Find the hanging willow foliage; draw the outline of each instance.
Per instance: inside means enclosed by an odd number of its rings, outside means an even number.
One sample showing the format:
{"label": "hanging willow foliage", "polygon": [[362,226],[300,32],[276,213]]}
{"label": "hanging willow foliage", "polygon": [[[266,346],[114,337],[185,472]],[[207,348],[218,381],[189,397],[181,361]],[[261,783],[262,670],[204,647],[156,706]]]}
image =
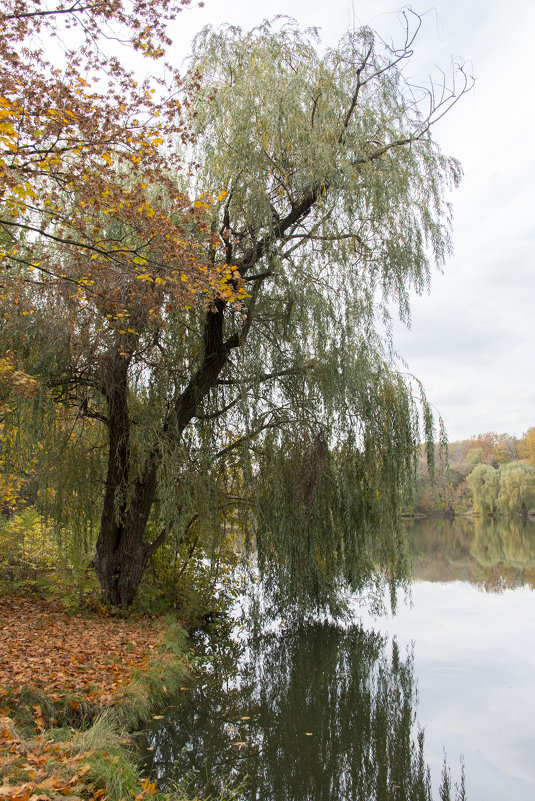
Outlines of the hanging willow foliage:
{"label": "hanging willow foliage", "polygon": [[[46,284],[28,322],[42,354],[36,370],[59,402],[73,405],[80,420],[89,418],[107,431],[107,456],[95,564],[106,602],[130,604],[150,556],[161,546],[188,555],[199,541],[207,554],[216,553],[229,531],[256,543],[260,568],[279,603],[296,610],[335,604],[341,589],[361,590],[386,580],[393,587],[407,572],[398,520],[399,506],[413,479],[415,451],[422,436],[432,442],[433,420],[420,385],[397,371],[388,336],[389,309],[396,303],[402,318],[409,322],[409,292],[426,290],[432,263],[441,264],[450,248],[450,219],[444,191],[460,179],[459,163],[443,156],[430,134],[431,125],[468,89],[463,77],[461,89],[421,92],[402,77],[416,36],[407,28],[401,49],[388,50],[368,28],[347,34],[338,47],[321,54],[314,33],[280,20],[247,33],[233,27],[203,31],[194,41],[188,85],[190,123],[196,143],[193,193],[205,217],[196,234],[195,257],[218,282],[210,282],[186,305],[166,300],[165,286],[154,286],[150,310],[137,309],[135,323],[88,322],[86,308],[77,327],[72,297],[47,295]],[[163,256],[154,251],[151,264]]]}
{"label": "hanging willow foliage", "polygon": [[[279,606],[301,610],[336,604],[342,589],[361,590],[388,581],[392,589],[408,568],[398,518],[414,476],[414,457],[421,434],[431,444],[434,423],[421,386],[397,373],[390,349],[377,333],[395,303],[403,320],[409,323],[409,292],[428,288],[431,263],[442,264],[450,248],[448,205],[443,201],[444,189],[459,182],[460,164],[443,156],[430,135],[431,124],[457,100],[454,92],[443,91],[437,104],[432,93],[411,86],[400,71],[410,56],[414,35],[407,26],[404,45],[396,52],[384,48],[369,28],[347,34],[338,47],[320,54],[314,31],[301,32],[292,21],[278,21],[245,33],[238,28],[205,29],[194,42],[192,68],[202,76],[192,119],[197,132],[198,185],[227,192],[225,204],[211,222],[225,248],[222,256],[245,283],[250,295],[244,311],[229,314],[229,333],[244,340],[234,360],[222,372],[217,387],[204,404],[207,416],[225,408],[236,437],[243,437],[240,466],[253,488],[250,519],[261,571]],[[220,437],[220,429],[211,425],[211,434]]]}

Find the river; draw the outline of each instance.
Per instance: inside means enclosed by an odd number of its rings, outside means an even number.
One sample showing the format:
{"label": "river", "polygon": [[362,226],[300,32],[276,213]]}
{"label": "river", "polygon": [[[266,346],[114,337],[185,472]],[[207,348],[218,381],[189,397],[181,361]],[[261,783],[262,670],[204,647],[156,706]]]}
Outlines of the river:
{"label": "river", "polygon": [[355,600],[355,619],[350,626],[318,621],[294,628],[276,620],[256,636],[237,626],[231,637],[216,632],[198,646],[204,649],[197,679],[144,734],[145,769],[165,788],[181,783],[192,793],[217,798],[224,792],[245,801],[388,801],[436,799],[446,795],[443,764],[446,754],[451,799],[463,798],[462,765],[464,761],[466,797],[469,801],[529,801],[535,797],[535,594],[535,523],[511,519],[493,522],[458,519],[454,521],[430,520],[407,523],[415,574],[409,598],[400,599],[395,613],[374,617]]}

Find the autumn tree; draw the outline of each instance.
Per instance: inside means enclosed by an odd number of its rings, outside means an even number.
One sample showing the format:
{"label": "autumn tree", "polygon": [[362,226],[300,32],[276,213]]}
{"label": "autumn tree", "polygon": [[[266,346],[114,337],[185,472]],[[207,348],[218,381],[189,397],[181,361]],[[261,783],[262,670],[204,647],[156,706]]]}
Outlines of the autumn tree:
{"label": "autumn tree", "polygon": [[497,468],[502,465],[517,461],[522,444],[517,438],[506,433],[500,434],[488,432],[483,434],[474,435],[466,440],[448,443],[448,467],[433,478],[428,473],[424,459],[419,460],[418,475],[417,508],[421,511],[452,509],[459,512],[472,503],[471,492],[466,482],[466,478],[478,464],[485,464]]}
{"label": "autumn tree", "polygon": [[[144,295],[145,306],[151,292],[133,290],[150,265],[145,256],[149,246],[159,259],[150,281],[175,280],[175,296],[183,301],[194,293],[201,275],[189,239],[176,221],[199,214],[193,203],[178,189],[175,174],[180,165],[175,141],[188,141],[178,97],[183,85],[177,71],[167,65],[166,78],[138,83],[118,59],[122,47],[134,49],[151,59],[159,59],[170,42],[165,28],[191,0],[152,0],[148,2],[61,2],[44,4],[37,0],[5,0],[0,13],[0,295],[10,313],[3,321],[6,330],[14,318],[33,313],[34,294],[30,300],[23,291],[29,285],[42,288],[44,296],[78,293],[80,304],[89,296],[109,318],[125,316],[125,293]],[[8,335],[0,360],[0,398],[18,387],[28,393],[35,385],[35,378],[25,373],[19,355],[10,350]],[[101,46],[111,41],[114,47],[113,56]],[[179,95],[187,104],[187,93]]]}
{"label": "autumn tree", "polygon": [[[0,255],[3,287],[31,280],[28,271],[37,271],[35,282],[52,286],[54,292],[79,291],[81,297],[92,293],[110,306],[106,313],[121,313],[124,293],[123,279],[149,265],[145,253],[158,254],[157,271],[165,263],[166,269],[195,274],[190,242],[186,246],[177,221],[196,209],[177,187],[176,172],[181,166],[175,143],[189,141],[180,106],[188,100],[178,73],[168,65],[163,77],[138,82],[119,60],[122,46],[133,48],[151,59],[159,58],[170,43],[165,27],[190,0],[152,0],[148,2],[58,2],[45,5],[37,0],[7,0],[0,11]],[[184,298],[192,288],[179,283]],[[109,55],[103,45],[109,50],[111,38],[115,54]],[[27,270],[20,279],[16,267]]]}
{"label": "autumn tree", "polygon": [[517,461],[500,466],[500,488],[497,500],[497,508],[499,512],[527,515],[528,510],[535,502],[535,471],[530,465]]}
{"label": "autumn tree", "polygon": [[[70,431],[105,417],[97,402],[93,407],[91,393],[94,389],[115,408],[121,403],[114,394],[111,373],[125,371],[131,349],[141,330],[148,336],[174,306],[195,302],[198,294],[211,299],[222,281],[205,258],[210,236],[202,216],[209,204],[206,199],[190,201],[180,185],[181,158],[177,151],[190,140],[180,107],[188,105],[188,93],[175,69],[166,64],[165,77],[138,83],[118,59],[123,45],[156,60],[170,43],[165,28],[190,0],[162,0],[136,3],[110,2],[41,4],[41,2],[4,2],[0,16],[0,288],[3,324],[0,334],[0,410],[3,414],[0,451],[9,478],[2,493],[4,505],[12,505],[20,479],[14,480],[13,442],[20,442],[21,420],[30,416],[25,400],[41,386],[39,418],[43,422],[46,399],[72,407]],[[50,412],[45,428],[53,434],[46,448],[56,454],[57,420]],[[124,431],[113,422],[110,444],[113,450]],[[85,359],[96,367],[90,378],[84,375]],[[63,448],[58,457],[68,463]]]}
{"label": "autumn tree", "polygon": [[466,455],[469,461],[475,464],[479,461],[483,461],[496,467],[500,464],[504,464],[516,460],[518,455],[517,447],[518,445],[516,438],[506,433],[500,434],[493,432],[486,432],[486,433],[474,435],[462,443],[464,450],[468,449]]}
{"label": "autumn tree", "polygon": [[[449,211],[443,191],[460,180],[459,163],[443,156],[429,131],[468,88],[463,72],[459,88],[412,86],[404,77],[420,21],[410,17],[400,49],[386,48],[368,27],[347,34],[337,47],[320,54],[314,31],[302,31],[292,22],[267,23],[248,33],[236,28],[203,31],[194,42],[188,85],[195,163],[188,186],[198,205],[172,207],[157,240],[147,240],[116,212],[111,223],[103,205],[100,227],[115,244],[127,242],[133,262],[115,272],[100,256],[61,262],[65,282],[54,292],[47,280],[27,285],[27,302],[35,310],[26,318],[41,356],[34,364],[58,400],[79,410],[78,418],[102,423],[107,464],[94,563],[106,602],[126,605],[132,602],[149,557],[166,540],[174,551],[208,518],[215,533],[222,520],[254,536],[261,570],[279,603],[302,609],[335,603],[340,589],[360,590],[386,580],[394,587],[406,568],[397,512],[414,473],[415,456],[422,432],[432,442],[433,422],[421,388],[397,371],[390,349],[376,332],[393,301],[408,321],[410,289],[426,290],[433,261],[441,265],[450,248]],[[151,183],[161,209],[175,197],[167,181],[163,190]],[[175,225],[178,253],[169,252],[165,236]],[[99,281],[90,272],[92,261],[101,263]],[[86,274],[95,284],[79,286]]]}
{"label": "autumn tree", "polygon": [[521,458],[526,460],[531,466],[535,468],[535,428],[528,429],[528,430],[520,441],[518,447],[518,453]]}

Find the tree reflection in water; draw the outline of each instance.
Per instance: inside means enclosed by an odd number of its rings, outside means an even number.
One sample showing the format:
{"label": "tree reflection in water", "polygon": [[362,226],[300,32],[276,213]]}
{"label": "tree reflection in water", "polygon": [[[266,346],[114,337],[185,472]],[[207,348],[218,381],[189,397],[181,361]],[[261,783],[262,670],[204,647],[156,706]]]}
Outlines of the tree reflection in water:
{"label": "tree reflection in water", "polygon": [[[274,634],[266,634],[238,644],[213,635],[208,647],[207,677],[199,679],[177,709],[170,709],[167,719],[146,732],[147,768],[167,790],[186,779],[187,789],[192,794],[218,796],[225,789],[238,789],[237,798],[264,801],[427,801],[431,798],[431,784],[423,753],[423,733],[417,733],[412,657],[401,658],[397,645],[372,632],[317,623]],[[442,776],[441,801],[451,798],[447,770]],[[463,778],[453,794],[458,799],[464,799]]]}
{"label": "tree reflection in water", "polygon": [[500,517],[495,520],[491,518],[458,517],[453,520],[434,518],[406,522],[415,578],[431,581],[469,581],[491,592],[499,592],[505,589],[525,585],[535,588],[535,522],[531,520],[526,521],[519,517]]}

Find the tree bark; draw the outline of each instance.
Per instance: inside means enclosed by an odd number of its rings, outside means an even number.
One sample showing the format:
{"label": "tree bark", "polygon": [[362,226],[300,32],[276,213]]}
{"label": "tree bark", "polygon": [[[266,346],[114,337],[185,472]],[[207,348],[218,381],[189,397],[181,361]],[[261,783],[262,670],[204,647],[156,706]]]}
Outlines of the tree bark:
{"label": "tree bark", "polygon": [[134,599],[129,585],[128,576],[133,576],[144,568],[144,558],[139,540],[134,532],[125,528],[130,454],[130,420],[128,402],[128,359],[114,352],[103,366],[103,382],[108,410],[109,443],[108,448],[108,464],[101,523],[94,564],[101,587],[103,602],[116,606],[127,605]]}
{"label": "tree bark", "polygon": [[[150,512],[156,496],[156,469],[154,465],[136,485],[134,493],[122,520],[117,518],[117,511],[109,508],[110,504],[105,504],[97,546],[95,567],[101,587],[103,602],[114,606],[129,606],[134,599],[150,556],[165,539],[166,532],[162,531],[153,543],[145,542],[145,532]],[[113,457],[110,448],[110,462]]]}
{"label": "tree bark", "polygon": [[103,602],[113,606],[129,606],[134,599],[151,552],[150,546],[144,542],[145,524],[140,521],[137,525],[122,526],[118,537],[114,541],[112,537],[107,537],[103,526],[100,533],[97,548],[97,556],[95,560],[95,568],[100,582]]}

